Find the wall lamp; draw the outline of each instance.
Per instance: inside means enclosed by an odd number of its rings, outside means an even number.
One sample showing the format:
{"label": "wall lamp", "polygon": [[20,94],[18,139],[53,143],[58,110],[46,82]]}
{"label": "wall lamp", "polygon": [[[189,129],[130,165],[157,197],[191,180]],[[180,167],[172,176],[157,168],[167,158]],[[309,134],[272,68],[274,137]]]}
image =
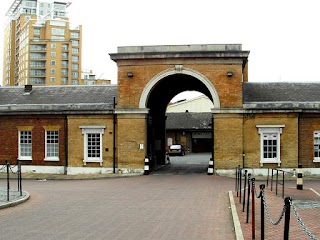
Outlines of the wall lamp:
{"label": "wall lamp", "polygon": [[127,76],[128,78],[132,78],[133,76],[133,72],[127,72]]}
{"label": "wall lamp", "polygon": [[233,72],[227,72],[227,76],[230,77],[234,76],[233,75]]}

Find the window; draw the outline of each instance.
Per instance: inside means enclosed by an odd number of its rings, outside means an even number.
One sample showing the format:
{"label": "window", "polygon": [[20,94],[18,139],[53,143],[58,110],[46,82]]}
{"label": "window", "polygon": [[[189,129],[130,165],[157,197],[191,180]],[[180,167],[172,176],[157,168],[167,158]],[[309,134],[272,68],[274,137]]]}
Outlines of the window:
{"label": "window", "polygon": [[78,72],[72,72],[72,78],[78,78],[79,74],[78,76]]}
{"label": "window", "polygon": [[34,35],[40,35],[40,29],[38,28],[34,28]]}
{"label": "window", "polygon": [[55,74],[56,71],[55,68],[51,68],[50,71],[51,74]]}
{"label": "window", "polygon": [[57,130],[46,130],[46,134],[45,139],[46,143],[45,154],[45,159],[43,160],[50,161],[58,161],[59,159],[59,131]]}
{"label": "window", "polygon": [[50,77],[50,82],[55,82],[55,77]]}
{"label": "window", "polygon": [[64,36],[65,34],[65,30],[61,28],[52,28],[52,32],[51,30],[52,35],[57,35]]}
{"label": "window", "polygon": [[265,163],[277,163],[279,167],[281,163],[280,156],[280,134],[282,134],[282,129],[285,125],[257,125],[258,130],[260,135],[260,162],[261,166]]}
{"label": "window", "polygon": [[77,64],[72,64],[72,70],[79,70],[79,65]]}
{"label": "window", "polygon": [[68,67],[68,61],[66,60],[62,60],[62,67]]}
{"label": "window", "polygon": [[79,38],[79,32],[70,32],[71,39],[72,38]]}
{"label": "window", "polygon": [[68,84],[68,78],[64,77],[63,77],[61,81],[62,84]]}
{"label": "window", "polygon": [[23,131],[19,131],[19,160],[32,160],[32,134],[31,130],[21,130]]}
{"label": "window", "polygon": [[62,76],[66,77],[67,75],[68,77],[68,70],[66,69],[62,69],[61,72]]}
{"label": "window", "polygon": [[56,65],[56,61],[55,60],[51,60],[50,63],[51,66],[55,66]]}
{"label": "window", "polygon": [[68,45],[67,44],[63,44],[62,46],[62,50],[67,51],[68,49]]}
{"label": "window", "polygon": [[79,54],[79,49],[77,48],[72,48],[72,54]]}
{"label": "window", "polygon": [[78,80],[71,80],[71,85],[79,85],[79,84]]}
{"label": "window", "polygon": [[79,62],[79,57],[77,56],[72,56],[72,62]]}
{"label": "window", "polygon": [[101,167],[103,161],[102,154],[102,136],[104,133],[105,126],[79,126],[82,130],[82,134],[84,135],[84,164],[85,166],[87,162],[99,162]]}
{"label": "window", "polygon": [[316,132],[315,130],[313,136],[314,142],[314,158],[313,162],[320,162],[320,130],[316,130]]}
{"label": "window", "polygon": [[56,57],[56,52],[51,52],[50,56],[52,57]]}
{"label": "window", "polygon": [[72,46],[79,46],[79,41],[77,40],[71,40],[72,44]]}

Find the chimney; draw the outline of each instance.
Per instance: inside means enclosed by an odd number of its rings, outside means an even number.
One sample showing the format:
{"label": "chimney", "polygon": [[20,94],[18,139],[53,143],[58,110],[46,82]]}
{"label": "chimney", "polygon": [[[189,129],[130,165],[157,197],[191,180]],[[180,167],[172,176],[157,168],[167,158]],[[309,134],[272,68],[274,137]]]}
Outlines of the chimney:
{"label": "chimney", "polygon": [[32,90],[32,85],[25,85],[24,94],[30,94]]}

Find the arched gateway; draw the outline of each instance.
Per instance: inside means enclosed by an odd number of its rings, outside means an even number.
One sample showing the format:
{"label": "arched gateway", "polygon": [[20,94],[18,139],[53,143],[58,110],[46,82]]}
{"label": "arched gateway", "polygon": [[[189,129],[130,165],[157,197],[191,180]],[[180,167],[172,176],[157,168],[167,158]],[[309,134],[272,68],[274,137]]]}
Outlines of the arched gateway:
{"label": "arched gateway", "polygon": [[[188,90],[196,90],[206,95],[213,101],[215,108],[214,113],[219,113],[222,108],[225,113],[215,117],[215,125],[228,121],[230,126],[237,131],[242,131],[242,118],[235,114],[230,115],[224,111],[230,109],[242,108],[242,83],[248,81],[247,66],[248,51],[242,51],[241,44],[221,45],[190,45],[168,46],[153,46],[119,47],[118,52],[110,55],[112,60],[118,64],[118,101],[116,109],[117,119],[117,152],[118,168],[137,169],[143,169],[144,157],[151,154],[155,156],[159,164],[165,163],[165,110],[170,100],[179,93]],[[239,152],[230,152],[223,156],[229,158],[233,161],[240,161],[242,142],[233,141]],[[214,126],[215,135],[214,139],[215,144],[224,141],[218,136],[224,132],[219,132]],[[225,163],[217,161],[218,167],[224,168]],[[219,156],[220,150],[215,150]]]}

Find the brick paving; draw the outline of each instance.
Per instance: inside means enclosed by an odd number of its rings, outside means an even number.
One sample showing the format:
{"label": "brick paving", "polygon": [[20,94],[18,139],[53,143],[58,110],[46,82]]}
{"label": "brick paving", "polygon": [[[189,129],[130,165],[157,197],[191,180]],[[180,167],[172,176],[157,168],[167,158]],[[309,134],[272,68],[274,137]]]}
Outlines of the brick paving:
{"label": "brick paving", "polygon": [[[306,228],[307,228],[316,239],[320,239],[320,227],[319,223],[320,209],[320,196],[314,192],[320,193],[320,181],[304,181],[303,190],[296,190],[296,181],[286,181],[284,195],[286,197],[291,197],[293,201],[293,205]],[[272,192],[270,184],[265,190],[265,198],[271,217],[274,222],[278,220],[284,205],[284,200],[282,197],[282,186],[279,186],[277,196],[275,192],[275,186],[273,186],[273,190]],[[253,239],[252,229],[251,200],[250,203],[250,214],[247,224],[246,205],[245,206],[245,212],[242,211],[243,207],[242,203],[239,203],[239,198],[234,191],[234,196],[236,204],[237,210],[243,233],[244,239]],[[284,216],[279,224],[275,226],[271,224],[265,213],[265,239],[284,239]],[[290,216],[290,223],[289,240],[296,240],[310,239],[310,238],[301,227],[296,219],[292,208],[291,207]],[[261,200],[256,198],[255,199],[255,207],[256,211],[255,218],[255,239],[261,239]],[[256,182],[257,193],[259,194],[259,185],[266,182]]]}
{"label": "brick paving", "polygon": [[[30,192],[30,199],[26,202],[17,206],[0,210],[0,239],[19,239],[37,240],[54,239],[113,239],[148,240],[152,239],[159,240],[181,239],[194,240],[235,239],[235,235],[231,213],[228,192],[234,189],[234,179],[227,178],[219,176],[202,174],[187,174],[183,175],[155,175],[121,178],[115,178],[95,180],[49,180],[45,181],[27,180],[23,181],[23,190]],[[0,180],[1,185],[4,180]]]}

